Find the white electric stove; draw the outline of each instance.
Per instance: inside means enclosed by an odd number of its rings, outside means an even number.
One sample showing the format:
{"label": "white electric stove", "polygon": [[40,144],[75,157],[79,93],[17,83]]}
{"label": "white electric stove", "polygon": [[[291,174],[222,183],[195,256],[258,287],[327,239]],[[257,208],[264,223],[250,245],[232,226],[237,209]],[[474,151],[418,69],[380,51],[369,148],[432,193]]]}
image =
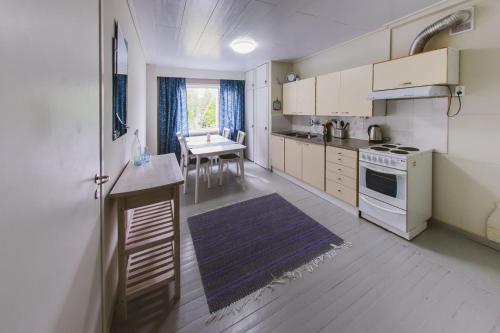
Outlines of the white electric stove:
{"label": "white electric stove", "polygon": [[359,210],[362,217],[383,227],[409,240],[427,228],[427,220],[431,217],[432,211],[432,151],[398,144],[381,144],[360,149],[359,156]]}

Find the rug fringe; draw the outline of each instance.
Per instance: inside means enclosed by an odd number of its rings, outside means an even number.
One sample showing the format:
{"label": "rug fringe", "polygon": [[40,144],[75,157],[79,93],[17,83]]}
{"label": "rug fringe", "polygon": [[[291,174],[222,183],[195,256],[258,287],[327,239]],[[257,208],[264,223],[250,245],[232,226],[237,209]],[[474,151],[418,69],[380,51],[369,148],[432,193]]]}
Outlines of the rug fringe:
{"label": "rug fringe", "polygon": [[205,324],[209,324],[215,321],[217,321],[229,315],[234,315],[240,313],[249,302],[259,302],[262,296],[266,291],[273,292],[275,285],[283,285],[291,282],[295,280],[303,278],[303,272],[313,273],[326,259],[333,259],[333,257],[337,255],[337,250],[344,248],[351,248],[353,243],[345,241],[342,245],[339,246],[334,244],[330,244],[332,249],[322,254],[296,269],[291,271],[286,272],[280,277],[273,277],[272,281],[264,287],[250,294],[220,310],[210,314],[209,318],[206,320]]}

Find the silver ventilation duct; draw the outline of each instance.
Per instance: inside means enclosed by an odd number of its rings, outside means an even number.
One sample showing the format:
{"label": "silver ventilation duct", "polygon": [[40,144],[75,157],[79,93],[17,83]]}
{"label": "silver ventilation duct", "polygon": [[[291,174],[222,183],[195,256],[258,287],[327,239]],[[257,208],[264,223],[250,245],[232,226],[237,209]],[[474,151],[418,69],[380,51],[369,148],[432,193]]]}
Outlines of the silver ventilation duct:
{"label": "silver ventilation duct", "polygon": [[419,33],[413,42],[410,48],[409,55],[414,55],[422,52],[427,42],[434,36],[440,32],[446,29],[465,22],[471,18],[471,12],[466,10],[460,10],[439,20],[432,24],[427,27]]}

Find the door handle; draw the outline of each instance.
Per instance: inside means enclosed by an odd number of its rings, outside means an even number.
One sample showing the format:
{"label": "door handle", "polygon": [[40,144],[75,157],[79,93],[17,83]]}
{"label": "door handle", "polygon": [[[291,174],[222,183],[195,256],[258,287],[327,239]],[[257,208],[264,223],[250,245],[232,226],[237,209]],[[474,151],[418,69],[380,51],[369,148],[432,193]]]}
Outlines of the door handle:
{"label": "door handle", "polygon": [[97,173],[94,178],[94,180],[95,184],[100,185],[102,185],[106,183],[110,180],[110,177],[106,175],[100,176]]}

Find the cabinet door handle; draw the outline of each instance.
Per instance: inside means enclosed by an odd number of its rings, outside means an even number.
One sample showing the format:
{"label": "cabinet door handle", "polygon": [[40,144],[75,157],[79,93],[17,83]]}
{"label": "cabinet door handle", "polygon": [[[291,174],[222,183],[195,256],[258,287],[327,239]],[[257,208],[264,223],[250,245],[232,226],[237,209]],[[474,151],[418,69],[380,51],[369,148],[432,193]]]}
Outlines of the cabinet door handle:
{"label": "cabinet door handle", "polygon": [[410,81],[408,82],[404,82],[399,85],[410,85],[413,83]]}
{"label": "cabinet door handle", "polygon": [[340,193],[342,192],[340,189],[336,190]]}

